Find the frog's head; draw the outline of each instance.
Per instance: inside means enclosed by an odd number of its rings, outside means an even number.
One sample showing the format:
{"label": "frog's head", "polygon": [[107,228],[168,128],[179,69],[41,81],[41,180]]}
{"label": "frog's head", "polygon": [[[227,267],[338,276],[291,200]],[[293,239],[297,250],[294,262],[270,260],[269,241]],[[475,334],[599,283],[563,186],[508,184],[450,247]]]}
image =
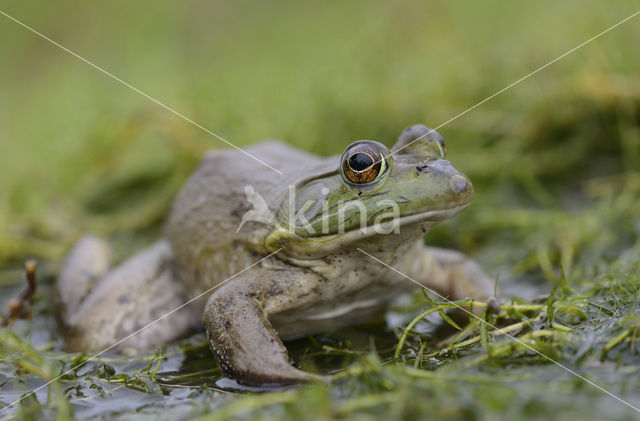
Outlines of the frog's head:
{"label": "frog's head", "polygon": [[288,197],[284,199],[276,216],[278,226],[266,239],[269,250],[281,248],[284,254],[297,258],[319,258],[346,248],[366,244],[403,241],[412,236],[419,236],[436,223],[452,217],[469,204],[473,191],[472,183],[445,159],[445,143],[440,134],[424,125],[416,125],[406,129],[390,151],[380,142],[365,140],[357,141],[348,146],[332,169],[305,177],[289,190]]}

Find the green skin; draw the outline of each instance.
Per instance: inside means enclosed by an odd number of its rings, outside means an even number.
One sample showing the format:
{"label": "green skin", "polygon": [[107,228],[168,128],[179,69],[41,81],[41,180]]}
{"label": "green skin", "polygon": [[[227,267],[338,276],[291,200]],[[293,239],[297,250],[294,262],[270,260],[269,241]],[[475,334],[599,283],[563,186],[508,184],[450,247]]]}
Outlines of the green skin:
{"label": "green skin", "polygon": [[[441,135],[419,124],[405,130],[386,158],[387,170],[373,183],[359,186],[348,183],[340,171],[340,157],[320,158],[273,141],[259,143],[247,151],[282,172],[278,173],[235,150],[211,151],[177,197],[166,225],[165,238],[110,271],[109,247],[96,237],[85,237],[73,248],[66,260],[57,284],[69,350],[99,350],[117,343],[117,348],[150,348],[186,335],[202,320],[214,354],[225,374],[246,385],[289,384],[321,378],[291,366],[283,340],[346,325],[362,323],[382,313],[391,300],[417,285],[363,253],[370,253],[423,285],[453,300],[466,297],[485,298],[492,294],[493,284],[478,265],[458,252],[423,246],[423,236],[435,223],[450,218],[469,204],[473,190],[470,181],[445,161]],[[261,222],[241,219],[250,208],[244,186],[250,185],[265,201],[276,220]],[[377,233],[370,224],[383,213],[396,216],[395,232]],[[291,224],[289,185],[295,185],[295,215],[302,211],[309,224]],[[198,299],[157,321],[161,316],[200,295]],[[362,210],[366,209],[366,228],[360,230]],[[275,251],[279,251],[247,270],[243,270]]]}

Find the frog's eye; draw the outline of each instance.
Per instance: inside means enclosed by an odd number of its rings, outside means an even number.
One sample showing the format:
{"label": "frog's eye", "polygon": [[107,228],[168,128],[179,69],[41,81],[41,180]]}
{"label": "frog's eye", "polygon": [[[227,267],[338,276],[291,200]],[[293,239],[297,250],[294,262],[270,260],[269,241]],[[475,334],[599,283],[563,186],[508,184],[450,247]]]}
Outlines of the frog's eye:
{"label": "frog's eye", "polygon": [[341,160],[341,172],[345,181],[351,184],[362,185],[370,184],[379,180],[387,170],[387,164],[385,155],[381,147],[370,141],[358,141],[349,146],[345,151]]}
{"label": "frog's eye", "polygon": [[432,154],[437,157],[441,158],[445,158],[446,154],[446,145],[444,139],[436,132],[437,136],[431,136],[426,139],[427,147]]}

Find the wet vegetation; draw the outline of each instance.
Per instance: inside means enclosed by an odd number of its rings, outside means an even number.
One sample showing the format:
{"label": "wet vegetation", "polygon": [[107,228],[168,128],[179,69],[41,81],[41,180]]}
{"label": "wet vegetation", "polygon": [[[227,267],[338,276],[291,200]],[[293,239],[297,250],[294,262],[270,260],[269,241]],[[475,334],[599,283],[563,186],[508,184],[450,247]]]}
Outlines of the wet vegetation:
{"label": "wet vegetation", "polygon": [[[0,164],[0,304],[3,310],[24,286],[23,263],[30,257],[38,260],[38,287],[31,309],[33,317],[0,330],[0,419],[146,418],[151,419],[417,419],[636,419],[640,400],[640,91],[639,16],[442,128],[452,163],[472,179],[477,192],[471,206],[454,220],[437,227],[425,238],[429,244],[459,249],[475,257],[496,279],[507,300],[498,309],[490,303],[463,301],[456,304],[474,310],[478,319],[464,320],[446,303],[419,290],[398,302],[381,320],[287,343],[296,365],[331,376],[332,382],[263,393],[240,390],[222,379],[202,333],[147,353],[106,353],[87,362],[92,355],[64,353],[55,321],[53,282],[67,248],[86,231],[109,237],[121,259],[158,237],[172,197],[206,150],[225,145],[12,22],[0,16]],[[496,2],[467,5],[455,2],[332,2],[314,6],[285,1],[266,6],[248,3],[166,2],[80,4],[64,1],[53,11],[40,2],[4,5],[2,9],[239,146],[267,137],[278,137],[316,154],[337,154],[353,139],[370,138],[390,145],[405,126],[418,122],[436,126],[636,11],[634,2]],[[62,377],[33,394],[28,392],[65,373]]]}

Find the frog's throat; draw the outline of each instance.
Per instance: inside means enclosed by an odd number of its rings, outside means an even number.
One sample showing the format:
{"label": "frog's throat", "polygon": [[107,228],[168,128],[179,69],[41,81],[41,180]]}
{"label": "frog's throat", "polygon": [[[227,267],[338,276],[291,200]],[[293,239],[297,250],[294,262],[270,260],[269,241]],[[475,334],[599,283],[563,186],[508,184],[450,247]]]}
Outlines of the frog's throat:
{"label": "frog's throat", "polygon": [[[337,233],[303,237],[297,235],[289,229],[279,226],[266,238],[265,243],[268,249],[277,249],[282,248],[284,252],[290,251],[294,253],[298,250],[322,249],[323,252],[330,254],[335,247],[337,249],[345,246],[345,244],[355,243],[359,240],[376,235],[385,235],[379,231],[379,226],[374,224],[363,227],[358,226],[342,233]],[[423,223],[432,226],[437,223],[451,218],[467,207],[469,203],[451,207],[452,208],[425,211],[399,217],[394,223],[398,224],[401,230],[402,226],[409,227],[415,224]]]}

